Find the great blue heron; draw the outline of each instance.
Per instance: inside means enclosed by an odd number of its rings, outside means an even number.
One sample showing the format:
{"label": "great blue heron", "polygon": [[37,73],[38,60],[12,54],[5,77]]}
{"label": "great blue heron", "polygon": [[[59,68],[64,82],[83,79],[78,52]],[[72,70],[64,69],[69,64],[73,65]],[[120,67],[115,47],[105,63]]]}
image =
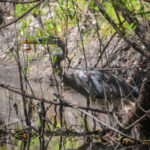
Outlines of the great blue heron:
{"label": "great blue heron", "polygon": [[77,70],[71,74],[65,72],[63,75],[62,72],[61,61],[66,57],[68,52],[67,47],[65,42],[58,37],[53,36],[49,36],[47,37],[42,38],[38,38],[35,40],[29,40],[31,41],[26,40],[25,43],[41,43],[54,44],[58,46],[61,50],[60,52],[54,54],[56,57],[56,61],[55,59],[53,66],[55,67],[52,69],[59,69],[59,71],[58,75],[62,77],[63,78],[63,82],[73,88],[80,93],[85,96],[93,96],[97,98],[102,98],[107,97],[107,99],[110,99],[133,96],[136,97],[138,96],[139,92],[138,88],[126,82],[125,81],[114,74],[110,74],[106,71],[99,70],[101,71],[95,70]]}

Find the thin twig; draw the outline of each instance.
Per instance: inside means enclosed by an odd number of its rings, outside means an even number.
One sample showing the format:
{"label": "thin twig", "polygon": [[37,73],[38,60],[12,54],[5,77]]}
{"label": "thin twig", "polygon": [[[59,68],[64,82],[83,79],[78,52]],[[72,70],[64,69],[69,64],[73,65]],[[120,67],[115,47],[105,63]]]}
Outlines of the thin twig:
{"label": "thin twig", "polygon": [[0,4],[1,2],[10,3],[21,4],[25,4],[34,3],[40,1],[40,0],[26,1],[19,1],[5,0],[0,0]]}
{"label": "thin twig", "polygon": [[1,30],[6,27],[14,23],[15,23],[21,19],[25,16],[35,8],[45,1],[46,0],[42,0],[40,1],[35,5],[32,7],[22,15],[16,19],[0,27],[0,31]]}

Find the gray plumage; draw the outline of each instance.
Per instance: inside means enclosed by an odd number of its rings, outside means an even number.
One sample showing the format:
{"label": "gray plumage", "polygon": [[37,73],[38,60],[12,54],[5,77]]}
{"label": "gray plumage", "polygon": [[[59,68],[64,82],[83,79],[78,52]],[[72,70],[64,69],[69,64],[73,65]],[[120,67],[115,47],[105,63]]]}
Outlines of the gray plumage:
{"label": "gray plumage", "polygon": [[102,98],[107,97],[107,99],[113,98],[129,97],[133,97],[131,96],[137,97],[139,93],[138,88],[127,83],[122,79],[113,74],[109,74],[108,76],[108,72],[104,71],[93,71],[95,70],[87,71],[83,71],[79,70],[81,71],[77,71],[72,74],[66,74],[66,72],[63,76],[63,81],[68,85],[72,87],[79,92],[84,95],[88,95],[97,97],[98,98]]}

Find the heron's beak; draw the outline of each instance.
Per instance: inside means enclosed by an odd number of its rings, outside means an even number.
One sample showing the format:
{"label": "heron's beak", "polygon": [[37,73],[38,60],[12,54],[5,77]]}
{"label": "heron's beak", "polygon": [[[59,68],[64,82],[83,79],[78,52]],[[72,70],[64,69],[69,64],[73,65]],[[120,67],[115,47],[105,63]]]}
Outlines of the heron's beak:
{"label": "heron's beak", "polygon": [[19,44],[37,44],[39,42],[36,40],[23,40],[19,41]]}
{"label": "heron's beak", "polygon": [[19,44],[56,44],[57,46],[57,43],[60,39],[58,37],[52,36],[48,36],[44,37],[39,37],[32,39],[28,39],[19,41]]}

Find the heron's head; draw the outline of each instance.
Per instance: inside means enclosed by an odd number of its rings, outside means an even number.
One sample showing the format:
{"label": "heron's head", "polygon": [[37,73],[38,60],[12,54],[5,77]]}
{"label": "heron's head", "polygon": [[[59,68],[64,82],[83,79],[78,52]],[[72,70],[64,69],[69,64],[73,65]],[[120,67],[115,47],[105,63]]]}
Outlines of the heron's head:
{"label": "heron's head", "polygon": [[58,46],[61,50],[61,52],[59,51],[53,54],[56,55],[59,57],[61,56],[61,60],[62,60],[66,57],[68,52],[67,47],[65,42],[58,37],[54,36],[46,36],[44,37],[32,38],[25,40],[23,40],[19,41],[19,44],[52,44]]}
{"label": "heron's head", "polygon": [[31,37],[25,40],[23,40],[19,41],[19,44],[54,44],[60,46],[58,45],[62,45],[62,41],[59,37],[53,36],[47,36],[43,37],[36,37],[38,38],[34,37]]}

